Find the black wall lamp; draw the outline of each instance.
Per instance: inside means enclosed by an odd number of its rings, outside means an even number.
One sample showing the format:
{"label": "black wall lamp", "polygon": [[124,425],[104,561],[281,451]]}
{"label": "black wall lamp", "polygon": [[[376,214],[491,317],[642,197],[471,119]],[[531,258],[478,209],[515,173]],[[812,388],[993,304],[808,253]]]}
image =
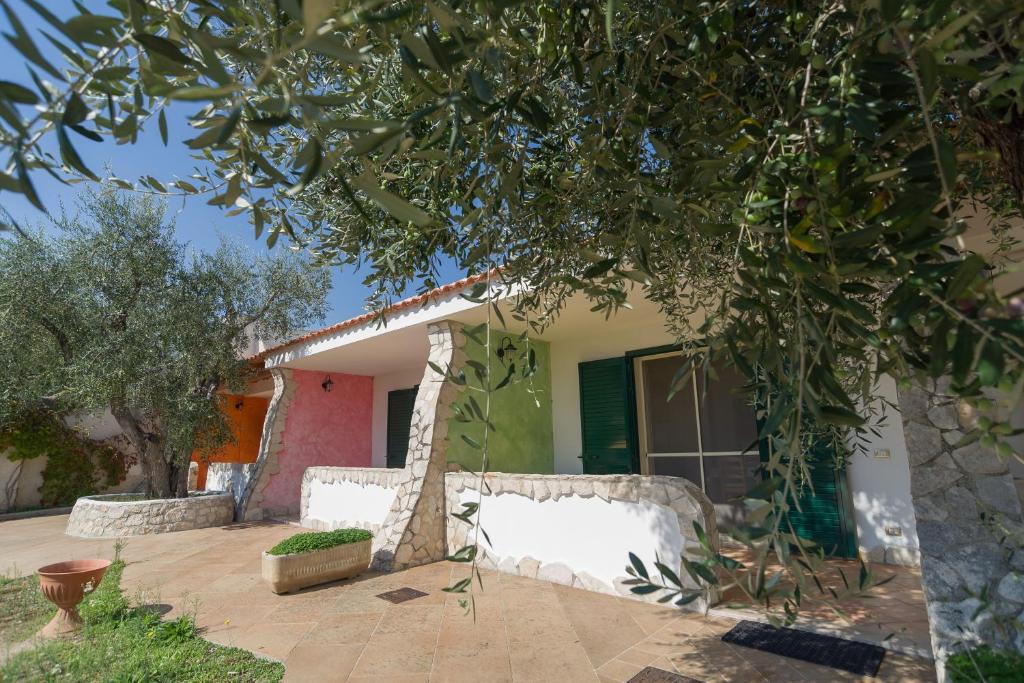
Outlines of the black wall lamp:
{"label": "black wall lamp", "polygon": [[243,399],[239,399],[234,405],[234,407],[237,411],[241,411],[242,410],[244,405],[244,401]]}
{"label": "black wall lamp", "polygon": [[512,342],[510,337],[506,336],[501,341],[498,348],[495,353],[502,365],[507,366],[508,359],[517,349]]}
{"label": "black wall lamp", "polygon": [[331,375],[327,375],[325,379],[321,384],[322,387],[325,392],[331,392],[333,386],[333,382],[330,376]]}

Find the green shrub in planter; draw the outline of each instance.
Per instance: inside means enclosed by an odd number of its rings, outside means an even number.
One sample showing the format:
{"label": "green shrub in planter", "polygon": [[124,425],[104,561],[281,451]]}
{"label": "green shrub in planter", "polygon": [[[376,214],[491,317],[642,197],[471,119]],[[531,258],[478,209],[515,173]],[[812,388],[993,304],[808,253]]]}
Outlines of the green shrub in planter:
{"label": "green shrub in planter", "polygon": [[954,683],[974,683],[983,681],[987,683],[1016,683],[1024,680],[1024,656],[1014,653],[993,651],[987,645],[955,654],[947,660],[946,667],[950,680]]}
{"label": "green shrub in planter", "polygon": [[350,528],[324,532],[307,532],[299,533],[282,541],[269,550],[268,554],[277,556],[303,553],[326,549],[345,544],[354,543],[370,540],[373,535],[367,530]]}

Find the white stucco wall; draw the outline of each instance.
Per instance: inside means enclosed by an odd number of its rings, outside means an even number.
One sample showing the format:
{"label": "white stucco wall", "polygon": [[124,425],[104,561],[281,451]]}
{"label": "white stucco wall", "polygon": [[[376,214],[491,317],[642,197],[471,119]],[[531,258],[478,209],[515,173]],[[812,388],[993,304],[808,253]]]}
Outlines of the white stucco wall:
{"label": "white stucco wall", "polygon": [[326,482],[314,478],[308,485],[308,500],[303,517],[303,524],[310,520],[316,528],[329,529],[348,527],[357,527],[375,530],[384,522],[394,499],[397,489],[370,483],[362,484],[355,481],[340,481]]}
{"label": "white stucco wall", "polygon": [[373,385],[371,462],[373,467],[386,467],[387,403],[387,396],[390,391],[410,388],[420,383],[424,373],[424,366],[420,366],[374,376]]}
{"label": "white stucco wall", "polygon": [[[897,400],[895,380],[885,375],[878,385],[876,408],[883,411],[884,422],[877,429],[879,437],[869,434],[862,442],[866,447],[866,452],[853,454],[848,469],[848,480],[854,505],[859,549],[874,561],[907,564],[918,564],[918,545],[915,519],[911,497],[909,463],[900,413],[895,407],[883,405],[882,398],[895,404]],[[903,535],[895,536],[886,534],[886,527],[898,527]],[[881,450],[888,450],[889,458],[875,457]]]}
{"label": "white stucco wall", "polygon": [[[498,563],[507,559],[517,561],[529,556],[543,563],[562,563],[577,572],[584,572],[608,586],[615,586],[617,580],[628,579],[625,570],[630,552],[636,553],[650,568],[657,557],[665,558],[678,569],[678,560],[683,550],[683,541],[676,512],[668,507],[644,499],[636,503],[592,497],[565,496],[555,500],[537,501],[522,495],[490,496],[481,508],[481,523],[492,542],[487,551],[496,554]],[[459,494],[460,503],[477,501],[480,494],[467,488]]]}
{"label": "white stucco wall", "polygon": [[582,473],[582,445],[578,365],[582,362],[623,356],[627,352],[675,342],[660,323],[640,326],[632,326],[626,329],[612,329],[605,333],[588,332],[577,336],[555,339],[551,343],[553,425],[554,439],[554,469],[556,473]]}
{"label": "white stucco wall", "polygon": [[[699,542],[696,526],[700,526],[713,546],[720,542],[712,504],[697,487],[683,479],[663,476],[620,475],[552,475],[489,473],[483,486],[479,475],[466,472],[451,472],[445,475],[445,505],[449,512],[446,531],[449,553],[474,542],[473,526],[450,516],[465,504],[485,498],[478,513],[481,526],[487,533],[490,542],[481,541],[478,559],[482,567],[608,594],[637,597],[624,582],[630,578],[626,570],[630,551],[639,556],[649,568],[656,558],[676,570],[685,588],[700,589],[703,594],[687,608],[700,610],[717,600],[717,590],[710,586],[698,587],[686,572],[678,572],[682,553],[693,559]],[[658,599],[658,593],[640,599]]]}

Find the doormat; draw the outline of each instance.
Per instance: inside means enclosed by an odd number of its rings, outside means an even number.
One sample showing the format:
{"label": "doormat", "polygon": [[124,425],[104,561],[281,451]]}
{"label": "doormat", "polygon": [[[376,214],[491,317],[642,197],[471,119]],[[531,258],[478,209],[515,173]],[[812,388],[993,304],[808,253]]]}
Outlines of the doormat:
{"label": "doormat", "polygon": [[399,589],[393,590],[375,596],[392,603],[397,604],[410,600],[425,596],[427,593],[408,587],[404,587]]}
{"label": "doormat", "polygon": [[745,620],[740,622],[722,637],[722,641],[841,670],[860,675],[876,676],[886,651],[878,646],[787,628],[776,628],[766,624]]}
{"label": "doormat", "polygon": [[701,681],[676,673],[650,666],[648,666],[629,679],[626,683],[701,683]]}

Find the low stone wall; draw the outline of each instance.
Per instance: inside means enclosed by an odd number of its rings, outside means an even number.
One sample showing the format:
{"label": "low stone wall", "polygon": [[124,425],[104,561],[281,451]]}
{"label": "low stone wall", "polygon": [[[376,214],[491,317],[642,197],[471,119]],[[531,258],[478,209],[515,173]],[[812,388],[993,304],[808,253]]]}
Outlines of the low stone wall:
{"label": "low stone wall", "polygon": [[[490,542],[479,538],[480,565],[501,571],[610,594],[637,598],[622,581],[627,580],[628,553],[633,552],[654,572],[655,558],[672,567],[688,587],[696,587],[685,570],[680,572],[680,556],[698,543],[693,522],[701,524],[712,544],[718,545],[718,535],[713,504],[700,489],[682,478],[633,475],[542,475],[493,473],[485,475],[486,483],[479,514],[481,527],[486,531]],[[471,526],[450,515],[463,510],[464,503],[481,501],[479,474],[454,472],[445,476],[448,553],[452,553],[472,540]],[[702,610],[718,601],[716,592],[708,589],[703,597],[689,604],[687,608]],[[642,599],[657,600],[657,594]]]}
{"label": "low stone wall", "polygon": [[234,500],[230,494],[219,492],[194,494],[187,498],[171,499],[141,500],[138,494],[119,494],[84,497],[78,499],[71,513],[66,532],[69,536],[96,538],[132,536],[179,531],[225,525],[232,522],[234,514]]}
{"label": "low stone wall", "polygon": [[305,527],[322,531],[344,528],[359,528],[368,530],[376,535],[387,517],[397,492],[403,470],[380,468],[310,467],[304,471],[301,489],[301,524]]}
{"label": "low stone wall", "polygon": [[217,491],[231,493],[237,506],[240,502],[247,485],[256,472],[256,463],[212,462],[208,467],[205,487],[205,491]]}

